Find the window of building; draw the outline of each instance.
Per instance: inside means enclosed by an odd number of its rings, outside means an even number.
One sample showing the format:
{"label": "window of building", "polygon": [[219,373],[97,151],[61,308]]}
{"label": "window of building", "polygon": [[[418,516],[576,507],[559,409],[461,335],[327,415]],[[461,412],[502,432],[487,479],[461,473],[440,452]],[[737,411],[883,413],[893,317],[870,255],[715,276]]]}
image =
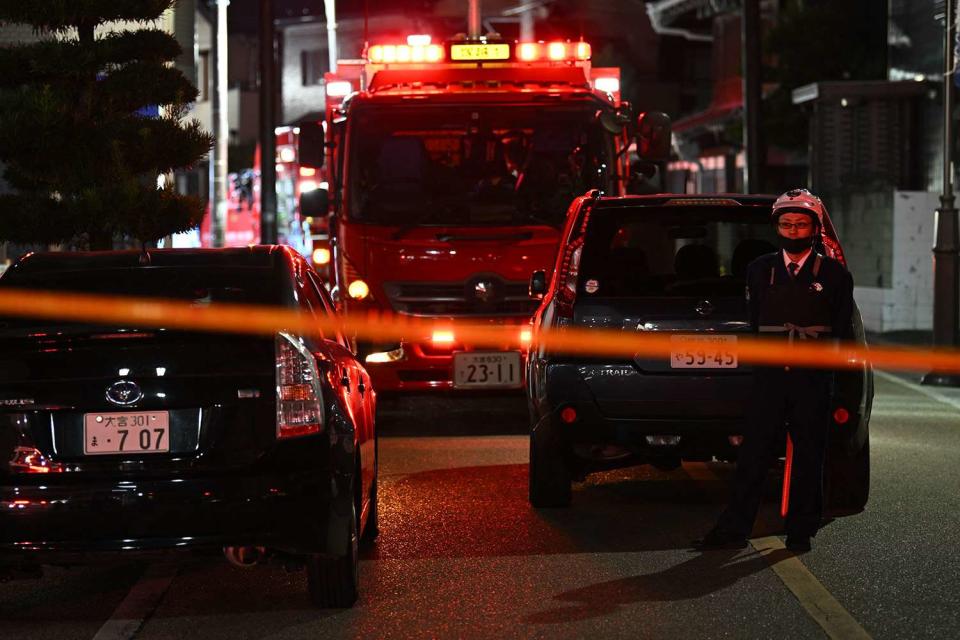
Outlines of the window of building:
{"label": "window of building", "polygon": [[323,84],[324,73],[328,70],[328,58],[326,49],[317,49],[315,50],[305,50],[301,52],[301,60],[302,82],[303,86],[311,86]]}
{"label": "window of building", "polygon": [[199,103],[210,99],[210,65],[211,61],[210,56],[210,50],[203,50],[199,52],[198,69],[198,86],[199,94],[197,99]]}

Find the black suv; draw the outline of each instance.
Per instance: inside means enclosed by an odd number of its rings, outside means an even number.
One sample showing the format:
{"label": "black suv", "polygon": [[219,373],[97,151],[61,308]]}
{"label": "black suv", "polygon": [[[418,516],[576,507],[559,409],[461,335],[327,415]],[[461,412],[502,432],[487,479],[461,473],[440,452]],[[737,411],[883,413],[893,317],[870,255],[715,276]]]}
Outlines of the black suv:
{"label": "black suv", "polygon": [[[588,472],[641,463],[674,469],[683,461],[736,460],[751,386],[751,367],[740,363],[729,349],[741,335],[752,334],[745,295],[746,265],[761,255],[775,251],[775,231],[770,221],[774,197],[730,195],[600,197],[595,191],[576,200],[571,207],[550,287],[543,271],[532,275],[531,296],[544,298],[534,317],[533,341],[527,363],[527,391],[531,420],[529,491],[533,506],[563,506],[571,501],[571,480]],[[872,369],[838,372],[833,407],[834,426],[829,439],[826,478],[827,505],[835,514],[862,511],[869,493],[869,451],[868,428],[873,392]],[[549,352],[537,341],[540,333],[568,326],[670,333],[677,346],[669,358],[593,358]],[[825,218],[815,248],[825,255],[844,261],[832,222]],[[860,344],[865,342],[859,312],[855,310],[851,333]]]}
{"label": "black suv", "polygon": [[[0,318],[0,568],[34,570],[37,565],[90,561],[92,552],[133,553],[163,549],[222,548],[230,562],[244,565],[271,558],[306,565],[310,595],[317,606],[351,606],[357,597],[358,537],[377,535],[375,401],[368,377],[340,336],[285,331],[263,336],[172,330],[119,322],[94,325],[68,321]],[[334,312],[316,273],[299,254],[286,247],[262,246],[242,249],[130,251],[28,255],[0,277],[0,288],[174,299],[193,306],[240,303],[287,309],[320,318]]]}

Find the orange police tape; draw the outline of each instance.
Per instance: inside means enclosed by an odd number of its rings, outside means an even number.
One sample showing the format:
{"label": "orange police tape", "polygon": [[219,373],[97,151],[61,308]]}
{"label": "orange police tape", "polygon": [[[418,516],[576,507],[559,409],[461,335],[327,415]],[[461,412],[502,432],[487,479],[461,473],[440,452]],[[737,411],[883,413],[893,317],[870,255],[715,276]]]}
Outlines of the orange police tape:
{"label": "orange police tape", "polygon": [[[454,329],[458,343],[468,343],[479,347],[498,348],[515,341],[516,325],[475,324],[381,313],[319,319],[304,313],[273,307],[227,304],[199,305],[182,301],[80,294],[18,289],[0,290],[0,315],[73,321],[122,323],[130,328],[147,327],[254,334],[272,334],[279,331],[298,332],[320,331],[330,333],[338,331],[372,341],[427,340],[434,329]],[[835,345],[814,341],[797,340],[791,345],[779,340],[739,336],[735,347],[726,349],[736,352],[740,361],[759,365],[808,367],[826,369],[856,369],[869,362],[876,368],[960,373],[960,351],[951,349],[924,349],[893,347],[864,347],[854,344]],[[587,356],[637,356],[669,358],[676,345],[666,333],[568,327],[547,332],[534,338],[540,346],[551,351]]]}

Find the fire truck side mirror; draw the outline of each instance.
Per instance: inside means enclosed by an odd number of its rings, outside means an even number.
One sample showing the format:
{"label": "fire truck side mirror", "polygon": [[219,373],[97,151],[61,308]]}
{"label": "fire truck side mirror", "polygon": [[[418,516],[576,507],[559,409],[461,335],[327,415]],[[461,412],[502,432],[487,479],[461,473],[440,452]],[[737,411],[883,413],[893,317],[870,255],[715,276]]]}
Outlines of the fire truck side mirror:
{"label": "fire truck side mirror", "polygon": [[329,212],[329,194],[327,189],[319,188],[314,190],[302,193],[300,196],[300,211],[301,217],[323,218],[327,216]]}
{"label": "fire truck side mirror", "polygon": [[536,300],[541,300],[546,292],[547,286],[546,274],[544,270],[537,270],[532,273],[528,289],[530,298]]}
{"label": "fire truck side mirror", "polygon": [[648,161],[659,162],[669,160],[671,149],[672,124],[669,116],[661,112],[646,112],[640,114],[637,120],[637,152],[640,159]]}
{"label": "fire truck side mirror", "polygon": [[318,122],[311,122],[300,124],[300,131],[298,141],[298,156],[300,164],[308,167],[319,168],[323,166],[325,153],[324,134],[322,124]]}

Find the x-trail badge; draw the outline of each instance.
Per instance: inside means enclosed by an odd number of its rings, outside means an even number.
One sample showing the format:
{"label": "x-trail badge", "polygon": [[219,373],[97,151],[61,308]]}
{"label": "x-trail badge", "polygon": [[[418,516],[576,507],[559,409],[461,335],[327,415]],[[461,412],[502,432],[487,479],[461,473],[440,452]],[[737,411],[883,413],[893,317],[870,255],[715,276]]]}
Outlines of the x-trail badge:
{"label": "x-trail badge", "polygon": [[128,380],[119,380],[108,387],[105,394],[108,401],[119,406],[128,406],[136,403],[144,396],[140,388],[135,382]]}

